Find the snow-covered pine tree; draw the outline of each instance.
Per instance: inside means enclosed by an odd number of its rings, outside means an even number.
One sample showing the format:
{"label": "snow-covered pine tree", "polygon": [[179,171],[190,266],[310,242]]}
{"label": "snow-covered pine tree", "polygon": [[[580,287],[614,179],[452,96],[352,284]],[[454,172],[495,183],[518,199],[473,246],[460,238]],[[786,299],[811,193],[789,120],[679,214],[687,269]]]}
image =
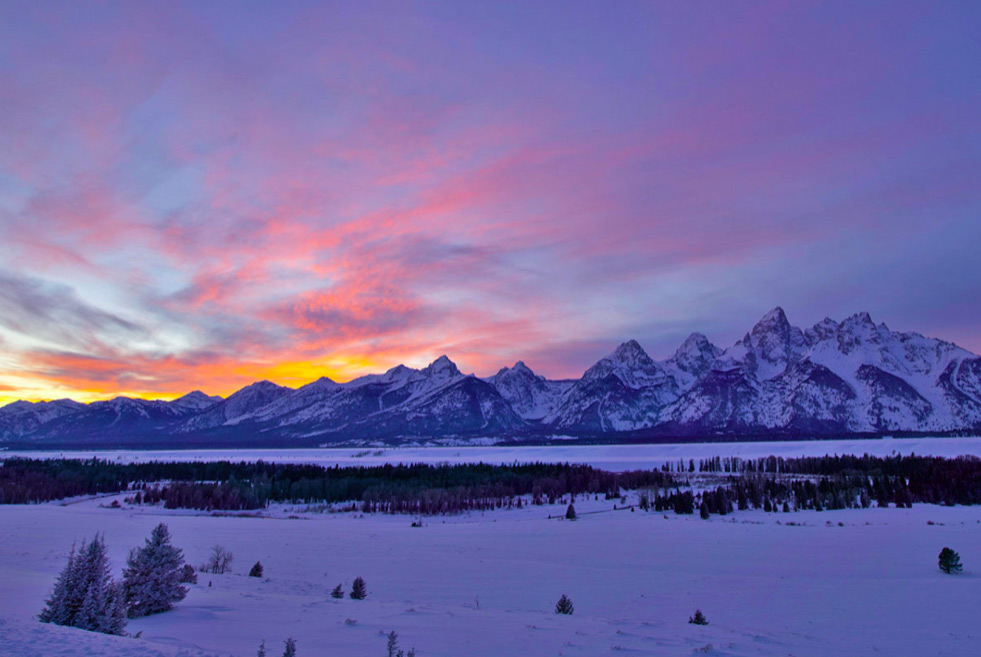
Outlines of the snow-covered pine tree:
{"label": "snow-covered pine tree", "polygon": [[98,535],[89,543],[83,542],[78,552],[73,549],[69,557],[69,563],[59,577],[52,594],[40,616],[41,621],[109,634],[122,635],[126,624],[122,592],[111,576],[104,540]]}
{"label": "snow-covered pine tree", "polygon": [[71,625],[72,614],[68,608],[69,593],[77,576],[76,552],[75,545],[72,545],[67,564],[59,575],[54,588],[44,608],[38,617],[41,622],[62,625]]}
{"label": "snow-covered pine tree", "polygon": [[350,594],[350,598],[360,600],[364,599],[367,594],[365,580],[359,576],[354,580]]}
{"label": "snow-covered pine tree", "polygon": [[127,560],[123,581],[128,617],[135,618],[169,610],[177,602],[186,596],[188,589],[181,585],[182,573],[184,563],[182,551],[170,544],[171,538],[166,524],[160,523],[153,531],[143,547],[132,550]]}

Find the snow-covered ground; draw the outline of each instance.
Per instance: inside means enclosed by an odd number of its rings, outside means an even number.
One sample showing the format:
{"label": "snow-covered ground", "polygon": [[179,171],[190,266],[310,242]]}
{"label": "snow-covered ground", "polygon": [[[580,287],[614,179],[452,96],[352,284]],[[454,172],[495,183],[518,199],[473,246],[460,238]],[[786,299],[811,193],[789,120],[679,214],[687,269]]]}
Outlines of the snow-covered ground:
{"label": "snow-covered ground", "polygon": [[[107,509],[105,499],[0,508],[0,655],[7,657],[118,657],[136,655],[155,657],[253,656],[262,638],[277,657],[287,636],[296,637],[299,657],[385,655],[385,633],[396,630],[403,648],[416,647],[421,657],[660,655],[903,656],[952,655],[977,657],[981,644],[981,507],[879,509],[769,514],[753,511],[708,519],[613,509],[615,501],[577,499],[578,521],[548,519],[565,512],[565,504],[428,519],[422,528],[412,528],[408,517],[306,514],[279,508],[272,518],[215,517],[156,509]],[[42,625],[35,620],[73,541],[103,531],[117,576],[129,548],[140,545],[155,524],[164,521],[191,564],[201,564],[212,545],[222,544],[235,554],[233,574],[204,575],[172,612],[130,622],[128,630],[142,638],[124,639]],[[340,582],[347,591],[356,575],[366,578],[369,594],[365,601],[333,600],[328,592]],[[937,567],[937,553],[946,545],[960,552],[966,571],[958,576],[943,575]],[[574,616],[554,615],[553,606],[563,592],[576,604]],[[265,565],[265,580],[244,576],[257,559]],[[698,607],[711,623],[703,628],[686,623]]]}
{"label": "snow-covered ground", "polygon": [[838,455],[845,454],[883,456],[897,454],[953,457],[966,454],[981,456],[981,437],[931,438],[908,439],[834,440],[628,445],[563,445],[507,447],[484,446],[472,447],[430,447],[331,449],[151,450],[42,452],[8,451],[0,452],[0,457],[21,456],[36,458],[98,458],[129,462],[162,461],[208,461],[221,460],[290,463],[312,463],[326,465],[376,465],[388,463],[501,463],[556,462],[584,463],[610,471],[656,468],[666,462],[722,456],[753,458],[772,455],[784,457]]}

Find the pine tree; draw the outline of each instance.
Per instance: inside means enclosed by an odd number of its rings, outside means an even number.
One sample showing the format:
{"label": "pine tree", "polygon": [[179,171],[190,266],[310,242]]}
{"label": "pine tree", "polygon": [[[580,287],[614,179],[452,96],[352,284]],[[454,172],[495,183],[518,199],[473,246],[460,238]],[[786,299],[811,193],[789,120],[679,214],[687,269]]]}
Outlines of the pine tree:
{"label": "pine tree", "polygon": [[573,614],[574,610],[573,602],[564,593],[555,605],[555,613],[569,615]]}
{"label": "pine tree", "polygon": [[571,502],[568,506],[565,517],[569,520],[576,520],[577,516],[576,511],[573,504]]}
{"label": "pine tree", "polygon": [[387,636],[387,657],[398,657],[399,650],[398,649],[398,637],[397,633],[393,629]]}
{"label": "pine tree", "polygon": [[135,618],[169,610],[187,595],[188,589],[181,585],[184,563],[182,551],[170,544],[170,535],[166,524],[161,523],[153,530],[142,548],[131,550],[124,573],[123,583],[128,616]]}
{"label": "pine tree", "polygon": [[338,584],[331,592],[331,597],[337,599],[342,599],[344,596],[342,584]]}
{"label": "pine tree", "polygon": [[51,595],[47,601],[45,607],[39,616],[40,622],[62,625],[70,625],[73,616],[68,607],[69,594],[73,587],[74,581],[77,577],[76,551],[74,544],[69,554],[68,563],[59,575]]}
{"label": "pine tree", "polygon": [[122,591],[112,579],[105,545],[102,538],[98,535],[89,543],[83,542],[77,553],[73,547],[68,564],[59,577],[51,596],[39,617],[41,621],[109,634],[123,635],[126,622]]}
{"label": "pine tree", "polygon": [[707,502],[702,501],[700,508],[700,517],[703,519],[709,519],[710,514]]}
{"label": "pine tree", "polygon": [[945,546],[939,554],[939,568],[944,572],[948,574],[956,574],[962,571],[962,566],[959,555],[957,552]]}
{"label": "pine tree", "polygon": [[285,642],[283,657],[296,657],[296,641],[290,636]]}
{"label": "pine tree", "polygon": [[350,598],[360,600],[364,599],[367,594],[365,580],[359,576],[354,580],[350,594]]}
{"label": "pine tree", "polygon": [[261,562],[257,561],[251,569],[248,576],[259,578],[263,577],[264,570]]}
{"label": "pine tree", "polygon": [[700,609],[696,609],[695,615],[692,617],[690,617],[688,622],[691,624],[702,625],[707,625],[709,624],[706,618]]}
{"label": "pine tree", "polygon": [[260,645],[257,652],[256,657],[267,657],[265,642],[265,640],[263,640]]}

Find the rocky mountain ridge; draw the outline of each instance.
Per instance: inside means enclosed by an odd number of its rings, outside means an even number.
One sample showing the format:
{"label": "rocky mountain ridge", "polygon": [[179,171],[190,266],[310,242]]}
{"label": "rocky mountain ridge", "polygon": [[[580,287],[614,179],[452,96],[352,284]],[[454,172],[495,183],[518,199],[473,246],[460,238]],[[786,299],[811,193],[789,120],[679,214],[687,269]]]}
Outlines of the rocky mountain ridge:
{"label": "rocky mountain ridge", "polygon": [[947,341],[891,330],[862,312],[839,322],[827,318],[806,330],[791,326],[783,310],[776,307],[730,348],[721,350],[700,333],[692,333],[671,357],[655,362],[635,340],[626,341],[575,380],[553,381],[535,374],[522,360],[484,379],[464,374],[445,355],[419,371],[401,364],[383,374],[364,376],[341,385],[325,377],[296,389],[259,381],[221,400],[196,391],[171,402],[121,398],[86,405],[68,400],[35,403],[19,401],[0,408],[0,441],[37,444],[176,443],[186,445],[218,439],[229,445],[241,441],[274,445],[327,444],[448,438],[546,438],[551,435],[607,437],[613,440],[622,435],[709,437],[717,435],[790,436],[969,431],[981,429],[981,358]]}

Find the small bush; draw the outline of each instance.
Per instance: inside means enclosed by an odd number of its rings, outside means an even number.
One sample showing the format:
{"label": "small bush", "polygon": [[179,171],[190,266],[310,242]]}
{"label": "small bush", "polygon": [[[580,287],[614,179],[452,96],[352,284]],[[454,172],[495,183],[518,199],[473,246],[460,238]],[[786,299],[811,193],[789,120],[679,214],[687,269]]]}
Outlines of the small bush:
{"label": "small bush", "polygon": [[956,574],[962,571],[962,565],[958,553],[948,547],[944,547],[939,555],[939,560],[938,564],[940,569],[947,574]]}
{"label": "small bush", "polygon": [[251,577],[262,578],[264,570],[261,562],[257,561],[250,570],[248,574],[250,578]]}
{"label": "small bush", "polygon": [[700,609],[696,609],[696,611],[693,617],[690,617],[688,622],[691,624],[702,625],[708,625],[709,623],[704,615]]}
{"label": "small bush", "polygon": [[351,599],[361,600],[365,599],[367,593],[365,580],[359,576],[354,580],[350,594],[349,593]]}
{"label": "small bush", "polygon": [[555,605],[555,613],[558,614],[572,615],[574,611],[574,607],[572,601],[567,595],[563,594]]}
{"label": "small bush", "polygon": [[197,584],[198,578],[194,568],[189,564],[185,563],[180,572],[180,583],[185,584]]}
{"label": "small bush", "polygon": [[338,584],[331,592],[331,597],[335,599],[343,599],[344,595],[342,584]]}

